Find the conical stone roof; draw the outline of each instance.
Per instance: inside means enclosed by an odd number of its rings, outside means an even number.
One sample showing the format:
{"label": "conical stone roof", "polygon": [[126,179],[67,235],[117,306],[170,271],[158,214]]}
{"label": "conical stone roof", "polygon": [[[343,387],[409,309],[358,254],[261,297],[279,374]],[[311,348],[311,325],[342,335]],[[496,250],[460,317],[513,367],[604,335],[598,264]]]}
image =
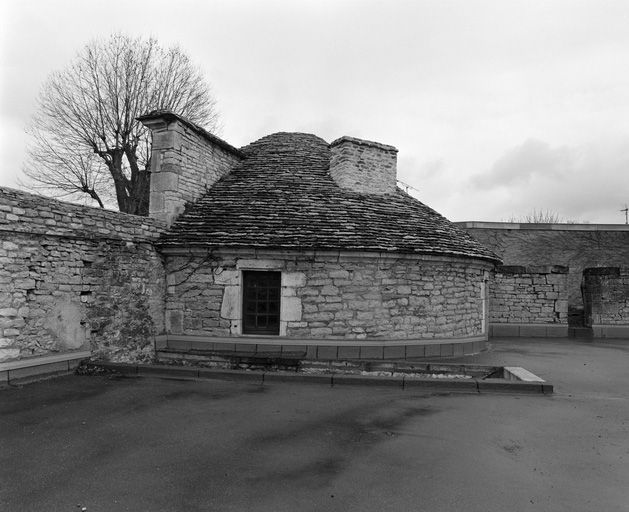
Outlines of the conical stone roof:
{"label": "conical stone roof", "polygon": [[269,135],[241,149],[245,157],[240,164],[215,184],[198,200],[189,206],[159,241],[160,248],[222,247],[315,250],[368,251],[441,255],[476,258],[497,262],[499,258],[435,211],[398,189],[394,194],[381,195],[356,193],[338,186],[329,173],[330,149],[326,141],[312,134],[282,132]]}

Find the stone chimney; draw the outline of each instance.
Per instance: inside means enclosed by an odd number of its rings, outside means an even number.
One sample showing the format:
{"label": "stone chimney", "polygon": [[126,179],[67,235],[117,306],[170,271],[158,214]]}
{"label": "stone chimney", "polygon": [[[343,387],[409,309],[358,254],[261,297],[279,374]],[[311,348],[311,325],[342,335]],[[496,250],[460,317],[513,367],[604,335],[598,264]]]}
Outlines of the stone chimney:
{"label": "stone chimney", "polygon": [[243,157],[240,151],[186,119],[169,111],[154,111],[138,118],[152,132],[151,168],[149,216],[161,220],[170,226],[183,211],[186,203],[197,199],[210,187],[233,168]]}
{"label": "stone chimney", "polygon": [[331,155],[330,168],[330,173],[332,177],[339,186],[362,194],[390,194],[396,192],[396,172],[397,151],[395,147],[375,142],[345,136],[336,140],[330,144]]}

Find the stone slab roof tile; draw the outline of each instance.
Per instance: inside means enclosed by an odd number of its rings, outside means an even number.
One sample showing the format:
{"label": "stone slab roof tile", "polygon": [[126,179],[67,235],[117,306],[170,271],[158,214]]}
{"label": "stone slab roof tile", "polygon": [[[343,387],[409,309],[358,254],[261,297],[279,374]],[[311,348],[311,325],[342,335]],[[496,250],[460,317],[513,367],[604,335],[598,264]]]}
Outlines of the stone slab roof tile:
{"label": "stone slab roof tile", "polygon": [[330,151],[327,141],[313,135],[298,133],[277,133],[263,138],[241,149],[245,159],[197,201],[189,206],[158,243],[162,248],[201,247],[259,247],[279,249],[375,251],[460,256],[499,261],[498,257],[438,213],[400,190],[388,195],[359,194],[339,187],[329,173]]}

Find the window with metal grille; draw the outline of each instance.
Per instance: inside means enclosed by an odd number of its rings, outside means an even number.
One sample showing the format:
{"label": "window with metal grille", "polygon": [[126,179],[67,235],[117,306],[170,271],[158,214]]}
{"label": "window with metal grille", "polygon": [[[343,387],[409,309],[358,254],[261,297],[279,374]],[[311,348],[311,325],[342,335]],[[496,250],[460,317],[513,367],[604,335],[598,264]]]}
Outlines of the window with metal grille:
{"label": "window with metal grille", "polygon": [[279,335],[281,272],[251,271],[243,271],[243,334],[251,334]]}

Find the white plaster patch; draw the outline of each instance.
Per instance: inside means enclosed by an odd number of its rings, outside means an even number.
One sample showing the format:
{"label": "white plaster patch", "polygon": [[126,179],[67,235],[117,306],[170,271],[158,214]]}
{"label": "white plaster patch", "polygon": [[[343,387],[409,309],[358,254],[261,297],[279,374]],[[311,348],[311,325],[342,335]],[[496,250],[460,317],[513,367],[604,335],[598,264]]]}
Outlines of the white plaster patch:
{"label": "white plaster patch", "polygon": [[83,347],[86,342],[86,329],[81,323],[83,315],[80,306],[71,302],[61,302],[56,304],[46,321],[46,326],[49,331],[56,339],[56,344],[59,349],[77,349]]}

